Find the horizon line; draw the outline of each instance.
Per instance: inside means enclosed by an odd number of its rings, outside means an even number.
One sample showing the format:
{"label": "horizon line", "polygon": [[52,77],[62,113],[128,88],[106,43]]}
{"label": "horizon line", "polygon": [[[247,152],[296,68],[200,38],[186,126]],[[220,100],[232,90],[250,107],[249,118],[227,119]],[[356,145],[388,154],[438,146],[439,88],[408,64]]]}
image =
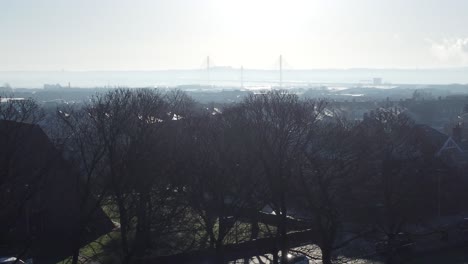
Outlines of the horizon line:
{"label": "horizon line", "polygon": [[[435,70],[451,70],[464,69],[468,70],[468,65],[466,66],[450,66],[428,67],[350,67],[338,68],[340,67],[332,68],[283,68],[283,71],[338,71],[361,70],[384,70],[407,71]],[[172,68],[167,69],[126,69],[122,70],[116,69],[74,69],[66,70],[68,69],[56,70],[0,70],[0,72],[5,73],[33,72],[45,72],[43,73],[51,72],[55,73],[64,72],[74,72],[78,73],[85,72],[156,72],[179,71],[206,71],[206,68],[182,68],[178,69]],[[241,67],[225,66],[215,66],[210,68],[212,70],[241,70]],[[243,67],[243,70],[260,71],[279,71],[279,69],[249,68]]]}

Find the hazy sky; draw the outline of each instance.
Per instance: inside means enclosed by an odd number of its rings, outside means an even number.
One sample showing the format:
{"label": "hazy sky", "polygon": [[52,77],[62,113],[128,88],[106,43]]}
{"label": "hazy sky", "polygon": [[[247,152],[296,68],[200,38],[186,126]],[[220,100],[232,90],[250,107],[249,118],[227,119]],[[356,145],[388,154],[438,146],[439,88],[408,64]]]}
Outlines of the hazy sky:
{"label": "hazy sky", "polygon": [[457,66],[468,66],[468,0],[235,0],[0,0],[0,70],[141,70],[201,68],[206,55],[210,56],[216,65],[227,65],[239,67],[272,69],[280,53],[284,55],[289,66],[296,69],[316,68],[383,67],[414,68]]}

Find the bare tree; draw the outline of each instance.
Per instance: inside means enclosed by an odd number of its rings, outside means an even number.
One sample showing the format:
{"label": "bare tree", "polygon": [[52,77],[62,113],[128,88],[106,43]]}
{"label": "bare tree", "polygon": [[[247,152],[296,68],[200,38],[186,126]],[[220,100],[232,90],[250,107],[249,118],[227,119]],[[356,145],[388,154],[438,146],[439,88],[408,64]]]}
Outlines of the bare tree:
{"label": "bare tree", "polygon": [[[307,146],[310,139],[310,129],[314,126],[324,107],[324,102],[306,101],[299,100],[298,96],[284,91],[272,91],[265,94],[251,95],[238,105],[243,112],[246,125],[245,129],[253,131],[256,144],[253,149],[261,163],[264,182],[269,191],[267,199],[270,206],[279,218],[279,222],[276,236],[278,248],[281,252],[282,262],[286,262],[288,248],[287,233],[288,197],[291,192],[292,184],[298,173],[298,159],[302,154],[302,149]],[[277,253],[274,251],[274,262],[278,262]]]}
{"label": "bare tree", "polygon": [[303,206],[303,217],[310,222],[311,228],[315,231],[316,237],[312,238],[320,248],[322,253],[322,263],[332,263],[332,253],[337,249],[344,246],[355,237],[343,241],[343,222],[347,213],[352,210],[358,203],[356,198],[362,190],[362,184],[364,179],[359,177],[358,173],[364,154],[360,147],[361,142],[356,132],[356,123],[345,120],[334,116],[331,120],[321,122],[311,134],[313,139],[309,143],[309,145],[303,148],[304,154],[304,165],[297,184],[297,196],[298,204]]}
{"label": "bare tree", "polygon": [[98,132],[92,122],[92,117],[86,109],[77,109],[74,107],[63,107],[57,111],[57,116],[58,124],[55,128],[55,135],[61,135],[56,140],[57,147],[61,149],[63,154],[68,157],[68,160],[76,170],[74,174],[74,179],[78,195],[77,204],[69,205],[78,210],[78,218],[74,233],[74,239],[72,257],[72,264],[78,263],[81,246],[86,238],[86,228],[94,221],[99,219],[93,219],[100,210],[104,200],[109,191],[104,180],[107,170],[104,163],[105,151],[105,145],[97,136]]}
{"label": "bare tree", "polygon": [[[181,149],[177,137],[184,134],[180,132],[184,127],[185,119],[190,113],[193,101],[181,92],[175,92],[164,95],[156,90],[144,89],[135,90],[119,89],[94,97],[89,104],[78,113],[70,113],[63,111],[61,117],[73,133],[75,151],[88,180],[83,182],[83,192],[90,194],[90,184],[97,188],[94,192],[99,198],[96,205],[108,200],[107,208],[116,208],[120,227],[120,240],[123,263],[144,262],[145,256],[150,255],[160,246],[170,244],[162,241],[165,234],[172,232],[171,226],[175,226],[185,204],[181,202],[181,194],[177,191],[182,185],[178,176],[178,155]],[[79,121],[74,119],[76,115],[80,115]],[[94,185],[88,182],[99,183]]]}
{"label": "bare tree", "polygon": [[254,164],[256,161],[252,159],[252,155],[246,151],[245,145],[240,141],[242,137],[236,123],[231,114],[219,114],[213,115],[209,114],[198,119],[192,131],[195,145],[192,167],[191,178],[187,187],[189,203],[198,216],[209,241],[209,248],[214,249],[216,253],[215,263],[225,263],[223,249],[225,243],[239,243],[239,237],[233,237],[231,232],[248,206],[251,197],[259,183],[256,177],[251,177],[255,172]]}
{"label": "bare tree", "polygon": [[424,218],[429,200],[423,184],[425,180],[423,169],[427,164],[428,160],[423,157],[423,142],[413,121],[397,108],[390,108],[377,110],[367,119],[362,122],[360,134],[367,139],[368,155],[369,166],[368,171],[370,179],[367,185],[368,190],[375,190],[369,193],[369,201],[374,201],[374,205],[368,205],[376,209],[375,220],[376,226],[385,236],[386,241],[387,263],[393,263],[399,250],[398,235],[403,231],[409,232],[408,225],[420,223]]}

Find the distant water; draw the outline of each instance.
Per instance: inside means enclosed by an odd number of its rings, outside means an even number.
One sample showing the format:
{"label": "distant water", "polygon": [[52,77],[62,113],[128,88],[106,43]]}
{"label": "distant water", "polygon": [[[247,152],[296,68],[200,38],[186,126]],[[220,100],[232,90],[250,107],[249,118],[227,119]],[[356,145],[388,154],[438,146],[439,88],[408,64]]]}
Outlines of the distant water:
{"label": "distant water", "polygon": [[[115,87],[143,87],[193,85],[240,86],[241,82],[241,73],[239,69],[212,69],[209,73],[205,70],[178,70],[156,71],[68,71],[46,72],[0,72],[0,86],[7,83],[16,88],[41,88],[46,84],[59,84],[66,87],[69,83],[73,87],[102,87],[106,86]],[[365,84],[371,82],[372,78],[382,78],[384,83],[399,84],[451,84],[455,83],[468,84],[468,68],[451,68],[449,69],[415,69],[411,70],[387,69],[358,69],[336,70],[284,70],[283,75],[283,82],[285,86],[332,84],[344,83],[349,84]],[[258,87],[267,86],[275,86],[279,84],[279,72],[271,70],[244,70],[244,86]]]}

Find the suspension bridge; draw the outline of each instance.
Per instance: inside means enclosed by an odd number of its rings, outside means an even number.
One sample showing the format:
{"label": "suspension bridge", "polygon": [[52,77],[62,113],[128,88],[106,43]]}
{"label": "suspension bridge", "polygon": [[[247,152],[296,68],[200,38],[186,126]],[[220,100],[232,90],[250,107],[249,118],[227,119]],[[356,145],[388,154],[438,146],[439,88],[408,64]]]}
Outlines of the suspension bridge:
{"label": "suspension bridge", "polygon": [[294,69],[285,59],[281,54],[267,69],[260,70],[246,69],[243,64],[238,68],[219,66],[215,63],[211,57],[207,56],[201,64],[198,70],[201,70],[200,80],[198,80],[201,84],[210,86],[223,85],[234,86],[242,88],[250,87],[269,88],[281,88],[292,85],[309,84],[309,82],[301,82],[288,80],[288,71]]}

